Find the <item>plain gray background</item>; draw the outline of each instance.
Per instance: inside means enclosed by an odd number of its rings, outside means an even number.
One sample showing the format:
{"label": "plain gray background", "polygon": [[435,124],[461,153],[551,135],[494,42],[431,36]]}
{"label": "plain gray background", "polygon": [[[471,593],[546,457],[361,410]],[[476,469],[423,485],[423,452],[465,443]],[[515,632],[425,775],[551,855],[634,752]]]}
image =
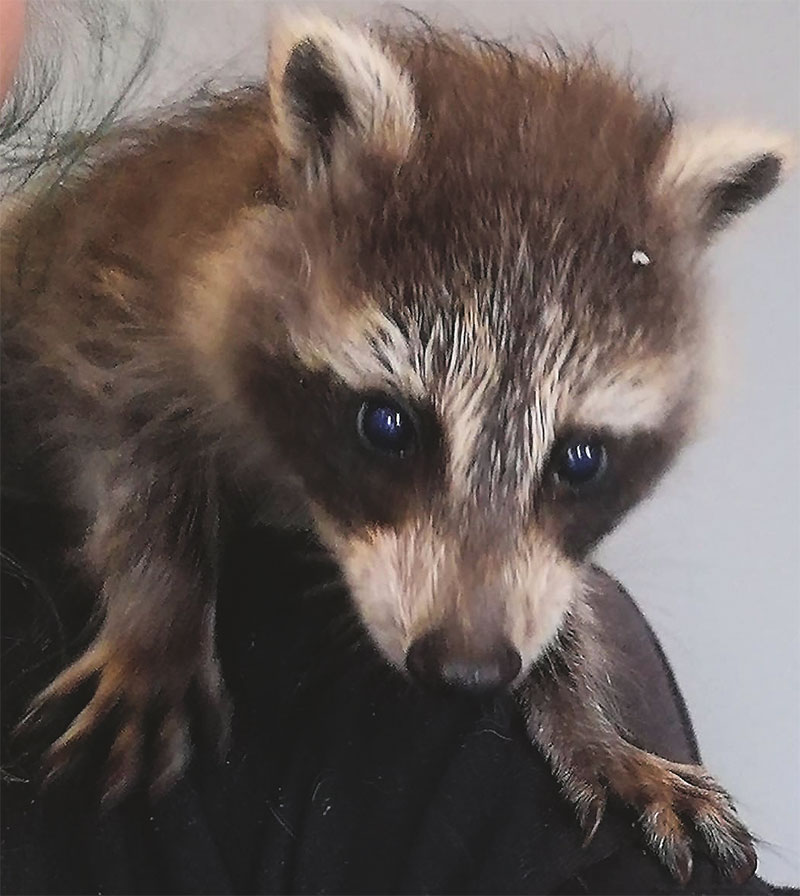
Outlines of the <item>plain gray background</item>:
{"label": "plain gray background", "polygon": [[[726,234],[710,254],[711,295],[726,349],[726,376],[704,431],[648,504],[634,513],[599,551],[599,560],[633,592],[661,639],[692,713],[706,764],[732,792],[748,825],[762,839],[760,871],[771,882],[800,884],[800,263],[800,178],[795,174],[778,192]],[[592,40],[606,58],[636,70],[650,88],[665,88],[680,116],[710,120],[730,119],[778,128],[800,137],[800,5],[796,2],[683,2],[656,0],[437,3],[405,1],[440,24],[457,24],[501,38],[551,32],[568,45]],[[163,4],[167,29],[150,79],[136,101],[140,105],[176,98],[204,79],[216,78],[226,84],[264,71],[269,19],[283,4],[233,0],[170,0]],[[370,2],[314,3],[329,14],[382,19],[398,11]]]}

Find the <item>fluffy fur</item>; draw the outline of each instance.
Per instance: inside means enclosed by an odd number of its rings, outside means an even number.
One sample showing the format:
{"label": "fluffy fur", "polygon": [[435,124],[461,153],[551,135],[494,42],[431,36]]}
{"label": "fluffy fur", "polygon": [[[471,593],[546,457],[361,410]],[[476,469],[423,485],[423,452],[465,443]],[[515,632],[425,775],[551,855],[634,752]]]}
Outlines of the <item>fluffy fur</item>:
{"label": "fluffy fur", "polygon": [[[48,755],[58,769],[115,707],[120,719],[106,774],[110,793],[122,791],[141,774],[143,731],[155,718],[155,789],[166,786],[181,772],[189,749],[187,703],[194,692],[221,737],[227,712],[214,654],[214,605],[222,491],[231,484],[254,496],[279,521],[302,514],[337,559],[370,634],[389,660],[402,669],[412,647],[428,638],[463,668],[502,649],[520,656],[515,680],[532,738],[544,751],[591,835],[610,793],[637,808],[652,848],[681,880],[691,873],[690,827],[732,877],[745,878],[755,866],[752,844],[725,794],[701,768],[674,765],[628,742],[605,689],[611,662],[592,612],[588,552],[654,485],[690,431],[704,376],[706,325],[696,268],[710,236],[774,187],[787,165],[786,142],[752,132],[683,131],[661,101],[647,99],[592,58],[524,57],[497,45],[428,29],[369,32],[317,19],[286,22],[275,38],[268,82],[148,126],[115,132],[97,146],[82,172],[15,201],[3,229],[4,400],[11,411],[18,451],[42,453],[64,498],[85,523],[78,563],[97,586],[105,615],[94,644],[38,699],[38,709],[95,679],[96,693]],[[401,400],[416,421],[416,449],[405,459],[369,453],[358,438],[356,421],[363,398],[375,393]],[[570,490],[558,478],[553,455],[566,437],[587,432],[603,437],[609,456],[604,477],[586,493]]]}

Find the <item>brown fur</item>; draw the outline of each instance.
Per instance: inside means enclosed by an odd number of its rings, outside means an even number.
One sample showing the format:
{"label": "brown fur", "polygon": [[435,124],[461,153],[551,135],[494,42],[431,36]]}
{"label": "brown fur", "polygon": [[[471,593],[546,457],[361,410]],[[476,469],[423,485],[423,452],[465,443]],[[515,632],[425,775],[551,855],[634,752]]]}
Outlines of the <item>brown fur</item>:
{"label": "brown fur", "polygon": [[[156,789],[179,775],[188,751],[187,699],[199,690],[212,724],[227,714],[212,645],[221,488],[232,482],[265,501],[278,521],[300,506],[342,567],[366,626],[389,660],[402,667],[410,647],[430,631],[465,661],[505,645],[522,659],[517,681],[532,738],[542,747],[591,834],[609,791],[639,809],[649,841],[676,876],[687,878],[692,860],[682,819],[699,830],[721,866],[736,877],[752,871],[753,850],[726,797],[700,769],[674,766],[627,743],[604,687],[611,666],[592,614],[587,552],[655,483],[690,430],[703,374],[705,326],[696,277],[697,260],[709,234],[768,191],[784,161],[774,142],[746,141],[737,157],[693,153],[677,142],[666,106],[643,97],[592,58],[525,58],[497,45],[424,30],[367,35],[319,19],[289,27],[275,43],[269,86],[240,91],[171,119],[112,134],[95,149],[81,174],[14,201],[3,231],[4,391],[23,450],[42,452],[87,530],[79,561],[100,592],[106,615],[94,645],[41,696],[38,706],[63,698],[88,678],[97,677],[96,695],[50,752],[49,763],[58,768],[117,703],[124,709],[109,763],[108,790],[123,791],[140,773],[142,732],[155,704],[158,724]],[[401,399],[416,422],[416,447],[407,460],[371,455],[357,439],[355,422],[363,397],[377,392]],[[565,438],[588,430],[603,437],[610,457],[604,478],[583,494],[558,481],[553,458]]]}

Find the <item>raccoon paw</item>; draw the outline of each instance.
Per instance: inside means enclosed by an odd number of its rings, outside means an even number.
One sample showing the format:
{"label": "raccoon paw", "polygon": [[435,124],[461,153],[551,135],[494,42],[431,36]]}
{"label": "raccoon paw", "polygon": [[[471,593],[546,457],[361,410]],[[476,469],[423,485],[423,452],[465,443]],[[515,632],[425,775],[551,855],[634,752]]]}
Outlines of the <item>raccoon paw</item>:
{"label": "raccoon paw", "polygon": [[95,685],[91,695],[64,732],[54,741],[43,757],[44,786],[57,779],[80,758],[82,752],[104,731],[111,731],[111,741],[101,781],[101,800],[106,806],[118,802],[137,783],[146,781],[153,800],[164,793],[179,779],[185,769],[191,752],[189,703],[195,697],[203,730],[222,754],[226,748],[230,711],[216,661],[201,663],[189,672],[172,665],[167,669],[139,649],[100,638],[35,698],[17,730],[23,733],[42,726],[59,706],[75,699],[90,685]]}
{"label": "raccoon paw", "polygon": [[698,840],[720,870],[737,884],[743,883],[755,873],[757,858],[751,836],[737,815],[730,796],[701,766],[675,763],[631,747],[622,761],[605,770],[604,777],[608,789],[640,812],[640,822],[650,847],[674,877],[685,885],[693,873],[692,846]]}

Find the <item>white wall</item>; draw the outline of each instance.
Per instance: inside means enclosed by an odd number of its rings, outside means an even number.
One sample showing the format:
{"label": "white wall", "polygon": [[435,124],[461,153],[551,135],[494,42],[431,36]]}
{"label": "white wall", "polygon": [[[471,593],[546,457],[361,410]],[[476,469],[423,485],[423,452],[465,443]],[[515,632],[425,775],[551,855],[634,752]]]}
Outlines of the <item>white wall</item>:
{"label": "white wall", "polygon": [[[733,793],[747,822],[762,839],[760,871],[773,882],[800,884],[800,264],[800,177],[796,177],[720,241],[713,253],[713,298],[726,331],[732,372],[715,417],[650,503],[634,514],[600,551],[601,560],[633,592],[662,640],[692,712],[706,763]],[[795,2],[682,2],[655,0],[435,3],[406,1],[438,22],[464,24],[499,37],[551,31],[564,42],[594,40],[605,55],[625,66],[629,61],[653,88],[667,85],[679,111],[709,118],[736,118],[781,128],[800,136],[800,6]],[[170,0],[164,6],[167,30],[152,80],[141,96],[142,103],[177,95],[202,78],[223,71],[227,80],[239,74],[257,76],[263,71],[268,20],[277,4],[234,0]],[[330,13],[381,16],[381,5],[365,2],[315,3]]]}

